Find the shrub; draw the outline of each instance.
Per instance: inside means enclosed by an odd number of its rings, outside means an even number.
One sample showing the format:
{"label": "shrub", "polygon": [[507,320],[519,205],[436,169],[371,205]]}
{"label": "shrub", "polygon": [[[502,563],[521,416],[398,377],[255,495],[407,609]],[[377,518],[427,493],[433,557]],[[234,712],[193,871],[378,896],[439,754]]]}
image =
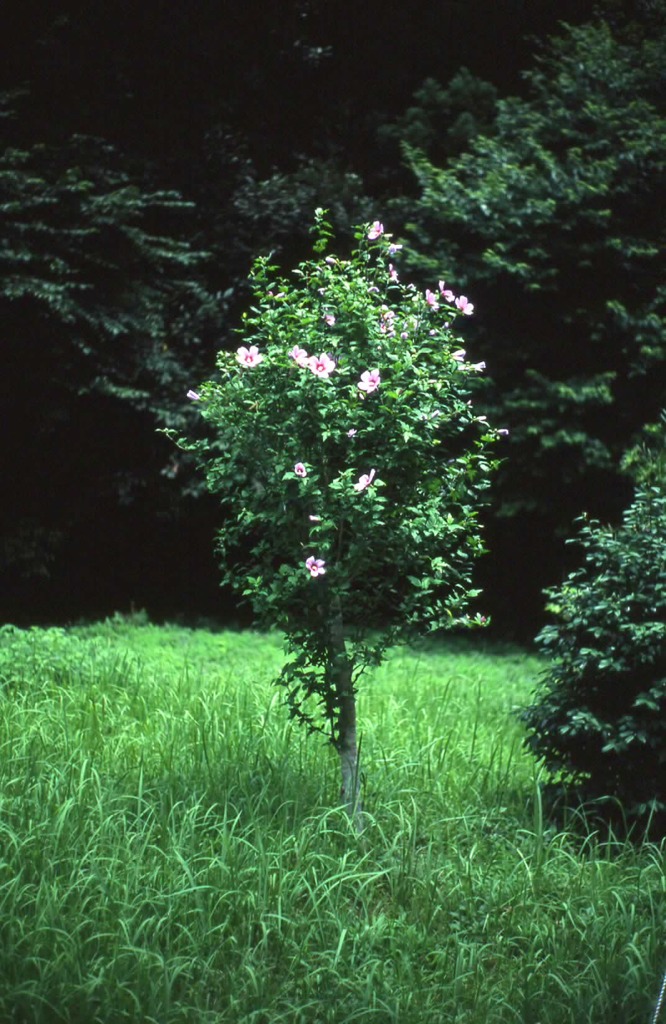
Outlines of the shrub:
{"label": "shrub", "polygon": [[258,259],[253,270],[254,303],[239,332],[242,344],[235,353],[221,352],[218,378],[189,393],[214,431],[213,442],[185,443],[198,452],[210,489],[221,497],[226,516],[219,536],[224,579],[251,602],[259,622],[285,631],[289,656],[279,681],[285,687],[292,713],[311,728],[324,728],[340,755],[343,797],[350,808],[358,801],[355,693],[361,674],[381,662],[387,647],[433,630],[468,624],[472,562],[483,549],[477,515],[493,464],[487,454],[497,435],[475,411],[469,398],[469,381],[484,365],[470,363],[450,327],[457,316],[472,314],[472,303],[443,286],[424,294],[400,283],[393,263],[399,251],[378,221],[357,231],[358,247],[347,260],[326,253],[331,231],[321,211],[317,213],[315,258],[301,263],[290,278],[281,277],[267,259]]}
{"label": "shrub", "polygon": [[538,647],[550,660],[534,703],[521,714],[528,727],[527,744],[544,761],[554,782],[573,783],[585,801],[592,800],[606,818],[615,819],[618,810],[625,822],[647,824],[650,819],[661,828],[666,824],[666,543],[666,493],[662,484],[640,487],[619,528],[612,528],[584,520],[579,539],[585,554],[583,566],[570,574],[562,586],[547,591],[555,621],[544,628],[537,638]]}

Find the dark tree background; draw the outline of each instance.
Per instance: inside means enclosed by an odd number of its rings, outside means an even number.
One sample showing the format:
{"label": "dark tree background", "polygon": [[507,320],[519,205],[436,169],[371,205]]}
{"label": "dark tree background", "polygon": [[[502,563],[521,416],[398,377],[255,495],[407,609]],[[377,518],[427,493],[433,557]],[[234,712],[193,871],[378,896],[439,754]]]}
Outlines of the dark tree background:
{"label": "dark tree background", "polygon": [[[110,0],[97,6],[66,0],[9,0],[0,10],[2,121],[5,147],[0,168],[0,210],[4,249],[0,264],[0,314],[3,326],[3,472],[7,495],[0,520],[1,615],[12,621],[60,620],[144,606],[154,615],[212,615],[230,622],[241,614],[218,589],[212,545],[217,514],[186,462],[157,431],[158,426],[183,426],[193,414],[183,395],[212,369],[216,349],[233,344],[233,326],[246,296],[245,279],[252,255],[272,249],[286,266],[303,254],[315,205],[328,207],[343,238],[354,221],[381,216],[395,231],[421,225],[406,253],[417,280],[429,281],[439,261],[450,262],[472,295],[484,239],[475,238],[467,264],[456,231],[426,210],[417,167],[450,167],[482,137],[504,140],[496,104],[508,95],[529,99],[532,86],[522,73],[563,20],[575,25],[601,19],[636,51],[660,19],[661,4],[534,0],[446,0],[396,5],[302,0],[289,4]],[[557,582],[563,524],[583,510],[587,491],[568,488],[562,514],[538,518],[519,533],[488,522],[496,550],[486,570],[490,604],[502,608],[509,588],[512,614],[497,622],[506,633],[530,632],[541,586]],[[539,321],[539,296],[529,295],[518,341],[507,324],[487,343],[489,364],[503,345],[520,345],[529,364],[529,318]],[[504,512],[512,486],[538,505],[558,498],[532,487],[519,452],[519,471],[503,489]],[[496,316],[503,312],[484,268],[477,292]],[[504,579],[518,544],[526,550],[520,579]],[[626,496],[619,474],[609,473],[605,486]],[[657,157],[646,170],[645,194],[652,194]],[[616,444],[617,457],[640,416],[633,418]],[[532,411],[536,429],[545,407],[541,392]],[[492,228],[499,240],[508,229],[498,214]],[[662,400],[653,389],[644,419]],[[499,358],[496,390],[507,368]],[[488,316],[478,339],[493,332]],[[529,239],[529,217],[520,229]]]}

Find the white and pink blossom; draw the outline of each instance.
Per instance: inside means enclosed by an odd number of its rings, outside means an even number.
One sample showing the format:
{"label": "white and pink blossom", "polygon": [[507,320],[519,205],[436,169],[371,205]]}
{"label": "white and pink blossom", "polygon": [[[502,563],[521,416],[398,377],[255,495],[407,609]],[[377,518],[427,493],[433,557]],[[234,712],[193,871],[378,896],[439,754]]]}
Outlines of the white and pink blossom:
{"label": "white and pink blossom", "polygon": [[264,356],[259,353],[257,346],[253,345],[249,349],[243,346],[237,350],[237,358],[238,362],[247,367],[254,367],[264,360]]}
{"label": "white and pink blossom", "polygon": [[350,428],[347,432],[347,436],[350,438],[354,437],[357,433],[357,429],[355,428]]}
{"label": "white and pink blossom", "polygon": [[391,256],[395,255],[399,251],[403,248],[403,244],[397,244],[391,243],[388,248],[388,254]]}
{"label": "white and pink blossom", "polygon": [[357,482],[353,486],[358,493],[364,490],[372,483],[376,473],[375,469],[371,469],[370,474],[362,474]]}
{"label": "white and pink blossom", "polygon": [[331,314],[327,314],[323,317],[325,321],[328,326],[332,326],[336,323],[336,319],[335,315]]}
{"label": "white and pink blossom", "polygon": [[319,559],[314,556],[310,556],[305,562],[306,569],[307,569],[312,577],[315,578],[326,573],[325,562],[323,559]]}
{"label": "white and pink blossom", "polygon": [[475,306],[469,301],[465,295],[461,295],[455,299],[455,306],[465,315],[472,315]]}
{"label": "white and pink blossom", "polygon": [[302,367],[307,366],[309,358],[310,358],[306,350],[297,345],[295,345],[289,353],[290,358],[294,359],[297,364]]}
{"label": "white and pink blossom", "polygon": [[389,263],[388,267],[389,271],[389,279],[393,282],[398,283],[399,279],[398,273],[393,264]]}
{"label": "white and pink blossom", "polygon": [[195,391],[190,389],[187,393],[186,397],[193,401],[199,401],[200,397],[199,393],[195,392]]}
{"label": "white and pink blossom", "polygon": [[425,294],[425,298],[427,303],[433,310],[437,310],[439,308],[439,304],[437,296],[430,289],[426,289]]}
{"label": "white and pink blossom", "polygon": [[306,364],[314,374],[324,379],[328,379],[331,373],[335,370],[336,366],[335,361],[327,354],[323,353],[319,356],[311,356]]}
{"label": "white and pink blossom", "polygon": [[381,382],[380,374],[378,369],[364,371],[361,375],[361,379],[357,385],[360,390],[370,394],[378,388]]}
{"label": "white and pink blossom", "polygon": [[302,462],[297,462],[294,467],[294,473],[298,476],[303,478],[307,476],[307,470],[305,466]]}
{"label": "white and pink blossom", "polygon": [[445,288],[445,282],[440,280],[439,285],[439,290],[445,302],[452,304],[455,302],[455,293],[450,289]]}
{"label": "white and pink blossom", "polygon": [[368,240],[374,240],[381,236],[384,232],[384,227],[382,223],[378,221],[374,221],[369,230],[367,236]]}

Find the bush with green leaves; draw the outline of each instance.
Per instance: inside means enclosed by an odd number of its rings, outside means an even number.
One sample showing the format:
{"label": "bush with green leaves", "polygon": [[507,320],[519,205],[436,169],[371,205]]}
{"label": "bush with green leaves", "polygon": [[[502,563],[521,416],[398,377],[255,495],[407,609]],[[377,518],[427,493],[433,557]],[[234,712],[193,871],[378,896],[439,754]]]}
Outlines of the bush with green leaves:
{"label": "bush with green leaves", "polygon": [[469,381],[483,366],[469,362],[453,331],[453,320],[473,311],[471,302],[440,285],[424,293],[400,283],[394,262],[400,249],[378,222],[355,231],[358,246],[347,260],[327,252],[332,231],[321,210],[316,211],[314,258],[301,263],[289,278],[280,275],[268,257],[256,260],[252,275],[254,305],[243,317],[238,352],[219,354],[219,378],[190,393],[211,428],[212,440],[180,443],[199,454],[210,490],[220,495],[225,515],[219,541],[224,580],[250,601],[259,622],[285,631],[288,657],[278,682],[285,687],[292,713],[311,728],[325,730],[340,755],[343,800],[351,810],[358,804],[358,757],[355,696],[360,675],[380,662],[388,647],[431,631],[467,625],[482,617],[470,615],[472,565],[483,549],[478,514],[493,466],[488,452],[498,433],[475,410],[469,398]]}
{"label": "bush with green leaves", "polygon": [[666,825],[666,544],[666,491],[662,485],[640,487],[619,528],[610,528],[585,519],[578,540],[584,550],[584,562],[562,585],[548,591],[554,622],[546,626],[537,637],[538,648],[550,661],[533,704],[521,714],[528,728],[527,744],[544,761],[552,779],[567,788],[571,782],[582,800],[598,803],[605,818],[662,828]]}

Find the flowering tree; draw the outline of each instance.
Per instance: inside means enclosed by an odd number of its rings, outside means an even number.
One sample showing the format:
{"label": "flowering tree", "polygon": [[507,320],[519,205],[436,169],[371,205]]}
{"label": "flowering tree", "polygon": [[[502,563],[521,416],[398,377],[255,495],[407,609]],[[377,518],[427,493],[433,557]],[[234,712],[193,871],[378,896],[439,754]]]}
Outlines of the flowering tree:
{"label": "flowering tree", "polygon": [[348,260],[325,254],[332,231],[320,209],[316,215],[315,259],[301,263],[289,280],[279,276],[267,258],[256,260],[252,275],[255,305],[245,314],[240,332],[244,345],[219,355],[220,378],[189,394],[213,429],[213,441],[180,443],[198,452],[210,490],[219,493],[227,515],[219,539],[224,578],[251,602],[260,622],[281,628],[286,636],[287,659],[277,682],[285,687],[292,714],[313,729],[326,731],[340,757],[343,801],[359,823],[359,771],[355,697],[361,673],[380,663],[388,647],[434,630],[482,621],[468,616],[473,559],[483,551],[477,513],[493,465],[487,454],[498,433],[476,414],[469,397],[469,378],[484,366],[470,363],[451,330],[454,317],[473,313],[472,303],[448,290],[444,282],[424,295],[400,283],[393,262],[399,250],[379,221],[356,232],[359,245]]}

